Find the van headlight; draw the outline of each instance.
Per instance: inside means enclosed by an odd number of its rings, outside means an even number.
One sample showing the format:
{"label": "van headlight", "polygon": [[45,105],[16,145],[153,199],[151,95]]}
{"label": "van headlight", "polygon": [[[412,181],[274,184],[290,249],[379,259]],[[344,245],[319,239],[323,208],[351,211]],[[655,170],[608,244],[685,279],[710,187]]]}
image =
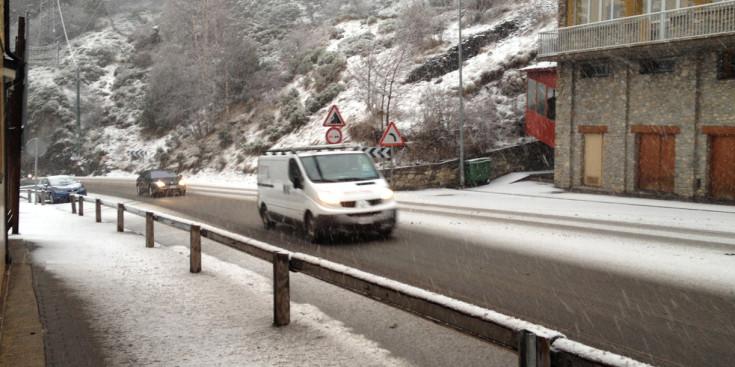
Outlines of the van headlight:
{"label": "van headlight", "polygon": [[162,188],[166,186],[166,185],[163,181],[159,180],[155,182],[156,186],[160,188]]}
{"label": "van headlight", "polygon": [[178,185],[183,186],[187,185],[186,184],[186,180],[182,178],[181,178],[178,183]]}
{"label": "van headlight", "polygon": [[337,196],[335,195],[331,192],[318,192],[317,196],[318,196],[319,200],[324,204],[334,206],[339,206],[341,203]]}
{"label": "van headlight", "polygon": [[381,190],[380,194],[380,198],[384,201],[387,201],[392,199],[394,196],[394,192],[390,189],[386,187],[385,187]]}

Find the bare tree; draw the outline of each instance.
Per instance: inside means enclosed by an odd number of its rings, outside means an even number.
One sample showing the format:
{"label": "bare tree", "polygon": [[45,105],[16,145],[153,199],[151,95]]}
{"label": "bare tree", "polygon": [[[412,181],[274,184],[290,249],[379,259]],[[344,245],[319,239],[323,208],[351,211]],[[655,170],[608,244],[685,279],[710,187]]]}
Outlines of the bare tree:
{"label": "bare tree", "polygon": [[385,117],[381,122],[381,129],[390,122],[390,117],[391,105],[394,100],[401,96],[402,92],[401,84],[399,78],[403,76],[409,64],[409,47],[405,45],[392,49],[386,56],[382,62],[383,67],[378,70],[379,89],[379,96],[381,100],[381,115]]}
{"label": "bare tree", "polygon": [[443,27],[440,18],[432,16],[435,10],[428,6],[426,6],[422,0],[415,0],[408,5],[398,17],[399,29],[398,36],[406,41],[406,42],[415,46],[421,46],[437,34],[441,35],[441,31]]}
{"label": "bare tree", "polygon": [[391,110],[403,92],[401,79],[409,68],[411,49],[409,45],[405,44],[379,54],[376,47],[372,46],[361,58],[351,73],[354,82],[358,84],[361,97],[369,112],[374,115],[380,116],[380,125],[381,131],[390,121]]}
{"label": "bare tree", "polygon": [[231,103],[247,98],[257,92],[250,87],[255,79],[250,78],[260,67],[256,54],[258,46],[256,42],[242,35],[242,26],[234,17],[237,12],[227,0],[169,0],[160,19],[160,27],[164,46],[160,48],[152,71],[144,122],[149,129],[161,132],[176,125],[187,125],[199,139],[209,134],[217,113],[228,108]]}

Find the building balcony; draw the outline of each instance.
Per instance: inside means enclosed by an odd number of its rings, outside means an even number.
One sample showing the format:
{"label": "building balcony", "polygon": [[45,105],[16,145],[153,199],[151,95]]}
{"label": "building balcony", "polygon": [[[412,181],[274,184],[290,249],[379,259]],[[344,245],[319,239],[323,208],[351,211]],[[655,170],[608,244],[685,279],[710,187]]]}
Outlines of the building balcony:
{"label": "building balcony", "polygon": [[575,26],[565,27],[552,31],[539,33],[539,58],[552,58],[559,56],[592,51],[613,49],[639,45],[649,45],[717,36],[735,35],[735,0],[678,9]]}

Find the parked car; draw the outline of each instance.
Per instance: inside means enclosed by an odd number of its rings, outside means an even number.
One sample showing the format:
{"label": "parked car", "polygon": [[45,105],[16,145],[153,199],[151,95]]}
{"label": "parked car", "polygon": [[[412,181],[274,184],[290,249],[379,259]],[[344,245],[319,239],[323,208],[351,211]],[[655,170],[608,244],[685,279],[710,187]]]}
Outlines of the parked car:
{"label": "parked car", "polygon": [[186,182],[182,176],[171,170],[165,169],[150,169],[141,172],[136,181],[136,186],[138,195],[142,195],[146,194],[152,197],[163,195],[167,196],[172,195],[179,195],[184,196],[186,192]]}
{"label": "parked car", "polygon": [[[87,191],[83,184],[73,177],[66,175],[57,175],[53,176],[49,176],[41,179],[36,187],[39,190],[43,190],[47,192],[46,200],[53,202],[51,203],[66,202],[70,201],[70,194],[87,195]],[[40,202],[40,196],[37,196],[37,202]]]}

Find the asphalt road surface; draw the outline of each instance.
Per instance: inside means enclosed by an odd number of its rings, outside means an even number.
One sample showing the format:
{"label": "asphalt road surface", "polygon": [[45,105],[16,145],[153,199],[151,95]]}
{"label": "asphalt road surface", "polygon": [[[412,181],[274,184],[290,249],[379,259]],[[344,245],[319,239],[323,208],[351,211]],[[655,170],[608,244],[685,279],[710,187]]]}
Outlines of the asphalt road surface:
{"label": "asphalt road surface", "polygon": [[[317,245],[305,241],[298,229],[279,224],[274,231],[265,230],[258,215],[254,196],[241,193],[213,192],[204,187],[190,186],[186,196],[153,198],[137,196],[132,181],[84,180],[89,192],[151,203],[176,213],[180,216],[212,225],[290,250],[313,255],[442,294],[557,330],[573,340],[657,366],[732,366],[735,359],[735,298],[700,290],[636,278],[585,266],[574,261],[552,260],[492,246],[493,238],[469,242],[457,233],[430,234],[402,222],[389,240],[377,236],[341,237],[330,243]],[[413,214],[403,210],[398,217],[409,217]]]}

